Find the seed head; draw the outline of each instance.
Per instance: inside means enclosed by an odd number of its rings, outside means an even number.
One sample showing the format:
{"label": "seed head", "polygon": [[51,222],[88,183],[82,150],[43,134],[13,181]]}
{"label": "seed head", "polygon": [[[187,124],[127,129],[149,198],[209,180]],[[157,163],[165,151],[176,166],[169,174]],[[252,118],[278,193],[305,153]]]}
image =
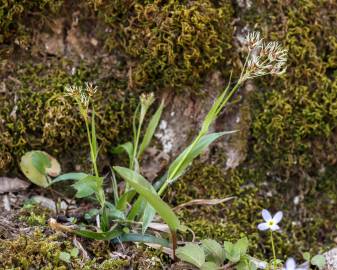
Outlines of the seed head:
{"label": "seed head", "polygon": [[92,86],[94,85],[90,82],[91,83],[86,82],[85,84],[86,86],[86,90],[87,94],[91,97],[95,96],[94,95],[97,91],[97,86]]}
{"label": "seed head", "polygon": [[261,46],[262,42],[262,38],[260,38],[260,32],[253,31],[255,32],[250,32],[246,35],[245,39],[247,46],[249,50],[252,50]]}
{"label": "seed head", "polygon": [[246,38],[247,44],[250,51],[242,78],[242,80],[246,80],[252,78],[262,76],[269,74],[276,75],[280,75],[284,73],[286,69],[287,55],[288,51],[282,47],[280,43],[275,41],[266,43],[262,42],[259,32],[253,32],[248,34]]}
{"label": "seed head", "polygon": [[141,104],[145,107],[147,108],[151,106],[154,101],[154,94],[152,93],[147,94],[143,93],[140,97]]}

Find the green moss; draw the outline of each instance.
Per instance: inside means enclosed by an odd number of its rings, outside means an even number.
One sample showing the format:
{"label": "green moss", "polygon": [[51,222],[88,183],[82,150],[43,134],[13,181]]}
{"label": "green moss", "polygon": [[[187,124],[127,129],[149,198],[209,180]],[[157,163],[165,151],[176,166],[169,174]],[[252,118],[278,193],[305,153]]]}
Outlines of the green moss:
{"label": "green moss", "polygon": [[[224,0],[215,2],[210,0],[204,1],[150,1],[135,0],[131,1],[104,1],[97,7],[99,15],[112,30],[106,40],[107,47],[111,50],[117,50],[125,54],[131,62],[130,71],[131,77],[130,86],[154,90],[158,88],[166,87],[180,90],[189,86],[197,86],[208,72],[217,67],[223,67],[230,59],[230,53],[233,30],[232,22],[233,11],[230,1]],[[97,5],[97,1],[93,1]]]}
{"label": "green moss", "polygon": [[[42,17],[48,16],[59,11],[63,3],[63,0],[45,0],[41,1],[19,0],[4,0],[0,5],[0,44],[7,43],[11,41],[15,38],[15,42],[21,46],[24,47],[28,46],[30,33],[33,29],[28,29],[27,24],[27,18],[30,18],[29,22],[35,27],[40,27],[40,24],[36,24],[34,25],[34,21],[37,19],[41,20]],[[32,20],[32,14],[34,14],[34,18]]]}
{"label": "green moss", "polygon": [[[0,96],[0,115],[3,122],[0,122],[1,140],[0,150],[1,160],[0,172],[9,171],[26,151],[33,149],[41,149],[57,157],[64,163],[85,165],[86,156],[88,152],[87,141],[84,124],[73,101],[64,96],[64,88],[67,84],[82,83],[86,81],[95,81],[99,73],[99,63],[94,66],[83,63],[77,65],[68,60],[50,62],[47,69],[45,64],[36,64],[29,62],[19,65],[8,74],[16,78],[16,81],[6,80],[6,86],[8,91]],[[98,137],[102,146],[100,153],[104,156],[111,145],[124,140],[131,126],[131,116],[137,102],[137,98],[125,92],[126,82],[113,80],[98,81],[98,91],[95,96],[97,129]],[[75,74],[71,75],[71,71],[75,64]],[[73,155],[74,151],[79,155]]]}
{"label": "green moss", "polygon": [[47,223],[47,219],[52,216],[52,211],[48,209],[43,207],[40,205],[35,203],[31,204],[32,203],[27,203],[20,209],[19,216],[19,221],[22,222],[26,223],[27,225],[31,227],[36,226],[45,226]]}
{"label": "green moss", "polygon": [[[337,11],[337,3],[326,1],[298,1],[291,5],[281,1],[266,1],[253,1],[252,9],[242,13],[242,21],[248,22],[252,29],[262,30],[265,39],[280,40],[289,52],[288,70],[283,77],[257,81],[257,93],[250,99],[252,120],[250,144],[247,161],[234,173],[252,181],[259,189],[259,193],[272,195],[269,205],[276,210],[282,210],[287,214],[281,228],[288,234],[282,241],[290,242],[287,248],[280,248],[289,255],[297,254],[301,251],[312,249],[316,251],[324,247],[326,249],[332,245],[337,235],[336,230],[337,217],[331,214],[337,206],[336,192],[337,188],[336,176],[337,130],[337,58],[337,23],[334,18]],[[299,203],[294,203],[295,198]]]}
{"label": "green moss", "polygon": [[[337,61],[336,57],[337,51],[336,33],[337,35],[337,24],[333,17],[337,10],[337,4],[324,1],[319,4],[314,1],[299,1],[293,5],[282,3],[272,4],[268,7],[256,0],[256,8],[248,14],[245,19],[258,24],[273,39],[280,39],[289,52],[288,70],[282,78],[271,81],[261,81],[257,97],[253,102],[255,106],[253,114],[252,136],[254,149],[252,157],[264,168],[272,174],[284,179],[293,178],[305,179],[307,177],[317,177],[321,169],[335,164],[335,158],[337,150],[336,140],[337,116]],[[262,91],[263,87],[270,91]],[[284,23],[280,24],[281,17]]]}
{"label": "green moss", "polygon": [[[112,259],[108,256],[100,259],[96,258],[83,261],[80,254],[78,257],[72,257],[70,263],[66,263],[59,258],[61,252],[69,252],[73,247],[72,243],[60,234],[55,234],[49,235],[46,231],[36,230],[28,235],[23,234],[15,239],[5,240],[0,240],[0,269],[39,269],[47,270],[86,269],[86,270],[93,269],[102,270],[115,269],[122,269],[130,263],[126,260],[120,259]],[[90,250],[90,246],[85,247]]]}
{"label": "green moss", "polygon": [[14,240],[0,240],[0,266],[6,269],[29,269],[32,265],[40,269],[66,269],[65,265],[59,261],[58,257],[61,250],[62,243],[57,235],[54,235],[46,237],[39,229],[29,236],[23,235]]}

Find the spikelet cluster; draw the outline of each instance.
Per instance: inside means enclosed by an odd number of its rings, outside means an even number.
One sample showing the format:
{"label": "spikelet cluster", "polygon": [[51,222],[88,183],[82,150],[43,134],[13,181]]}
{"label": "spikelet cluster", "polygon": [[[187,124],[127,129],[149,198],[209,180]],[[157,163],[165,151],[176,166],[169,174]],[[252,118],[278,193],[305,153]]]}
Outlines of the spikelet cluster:
{"label": "spikelet cluster", "polygon": [[92,84],[93,83],[87,83],[86,81],[85,86],[85,87],[74,85],[69,85],[65,87],[66,95],[70,96],[74,98],[80,102],[86,107],[89,105],[89,100],[91,96],[92,98],[97,91],[97,87]]}
{"label": "spikelet cluster", "polygon": [[286,69],[287,55],[288,51],[282,47],[280,43],[275,41],[271,42],[264,42],[261,37],[259,32],[252,32],[247,34],[245,38],[245,42],[249,52],[247,63],[245,67],[245,71],[242,79],[245,80],[266,75],[268,74],[275,75],[280,75],[284,73]]}

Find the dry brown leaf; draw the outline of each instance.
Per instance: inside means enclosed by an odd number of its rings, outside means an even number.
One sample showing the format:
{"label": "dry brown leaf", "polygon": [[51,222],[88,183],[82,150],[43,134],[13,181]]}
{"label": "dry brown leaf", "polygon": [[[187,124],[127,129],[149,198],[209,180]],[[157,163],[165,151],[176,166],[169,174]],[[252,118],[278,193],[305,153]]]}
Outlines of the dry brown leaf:
{"label": "dry brown leaf", "polygon": [[170,230],[167,224],[160,223],[156,223],[152,222],[153,223],[150,223],[148,227],[155,230],[167,233],[170,233]]}
{"label": "dry brown leaf", "polygon": [[235,198],[235,196],[233,196],[231,197],[220,199],[198,199],[192,200],[186,203],[181,204],[172,209],[176,211],[184,207],[196,205],[216,205],[225,202],[229,201]]}
{"label": "dry brown leaf", "polygon": [[50,218],[48,221],[48,225],[51,226],[49,227],[55,231],[64,232],[68,232],[73,233],[76,228],[76,226],[72,225],[68,226],[58,223],[54,218]]}

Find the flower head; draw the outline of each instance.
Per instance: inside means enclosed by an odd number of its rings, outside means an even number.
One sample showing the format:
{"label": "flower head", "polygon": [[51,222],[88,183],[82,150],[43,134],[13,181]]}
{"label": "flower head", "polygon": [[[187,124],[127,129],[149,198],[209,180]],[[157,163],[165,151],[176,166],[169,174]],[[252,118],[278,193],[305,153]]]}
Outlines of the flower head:
{"label": "flower head", "polygon": [[246,39],[247,45],[249,49],[249,54],[244,67],[244,73],[243,71],[242,81],[249,79],[266,75],[270,74],[273,75],[280,75],[284,73],[286,69],[287,55],[288,51],[282,47],[280,43],[275,41],[266,43],[261,40],[259,32],[252,32],[247,35]]}
{"label": "flower head", "polygon": [[271,231],[275,231],[280,229],[280,228],[277,224],[282,220],[283,214],[281,211],[277,212],[272,218],[272,216],[268,210],[264,209],[262,211],[262,216],[265,222],[258,224],[258,229],[262,231],[264,231],[270,229]]}
{"label": "flower head", "polygon": [[86,90],[87,94],[91,97],[94,96],[94,95],[97,91],[97,86],[92,86],[94,85],[90,82],[91,83],[86,82],[85,84],[86,86]]}
{"label": "flower head", "polygon": [[246,35],[245,39],[247,46],[249,50],[253,50],[255,48],[259,47],[262,43],[262,38],[260,38],[260,32],[257,32],[253,31],[255,32],[250,32]]}
{"label": "flower head", "polygon": [[86,81],[85,86],[85,88],[81,86],[73,85],[67,85],[65,88],[66,93],[67,95],[72,97],[86,107],[88,107],[90,99],[91,96],[92,98],[97,91],[97,87],[92,84],[93,83],[87,83]]}
{"label": "flower head", "polygon": [[288,258],[285,264],[285,267],[281,269],[284,270],[307,270],[307,268],[305,267],[297,267],[295,260],[292,258]]}

